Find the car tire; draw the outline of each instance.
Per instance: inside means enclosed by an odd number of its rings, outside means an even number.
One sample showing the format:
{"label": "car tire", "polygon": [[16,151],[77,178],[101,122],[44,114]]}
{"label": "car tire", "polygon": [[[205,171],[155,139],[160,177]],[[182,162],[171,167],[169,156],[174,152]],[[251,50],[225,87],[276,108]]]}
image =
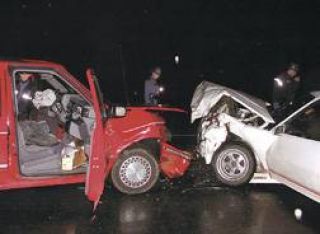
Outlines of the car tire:
{"label": "car tire", "polygon": [[255,160],[253,155],[251,151],[245,146],[238,144],[228,144],[224,146],[223,145],[222,149],[217,152],[213,157],[212,163],[217,180],[223,184],[230,186],[234,186],[234,187],[243,185],[249,182],[255,172],[256,166]]}
{"label": "car tire", "polygon": [[111,176],[112,181],[115,188],[121,192],[127,194],[131,195],[143,193],[149,191],[155,185],[158,180],[159,176],[159,167],[155,157],[146,150],[142,148],[136,147],[138,148],[132,148],[124,151],[119,158],[115,163],[112,169]]}

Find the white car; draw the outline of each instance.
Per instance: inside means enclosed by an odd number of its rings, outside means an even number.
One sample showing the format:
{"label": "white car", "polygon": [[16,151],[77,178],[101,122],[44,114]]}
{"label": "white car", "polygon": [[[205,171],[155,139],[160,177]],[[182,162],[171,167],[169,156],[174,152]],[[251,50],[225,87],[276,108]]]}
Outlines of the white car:
{"label": "white car", "polygon": [[239,186],[249,182],[280,182],[320,203],[320,91],[313,92],[302,104],[285,118],[277,123],[271,116],[267,108],[267,103],[244,93],[209,82],[203,81],[196,89],[191,104],[191,122],[200,118],[198,150],[199,155],[204,158],[207,164],[212,164],[217,178],[221,182],[230,186]]}

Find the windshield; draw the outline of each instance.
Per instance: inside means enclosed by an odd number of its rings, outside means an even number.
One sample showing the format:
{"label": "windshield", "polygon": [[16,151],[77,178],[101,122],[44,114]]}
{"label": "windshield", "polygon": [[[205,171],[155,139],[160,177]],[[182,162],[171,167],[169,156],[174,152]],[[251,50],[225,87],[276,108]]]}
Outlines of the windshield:
{"label": "windshield", "polygon": [[291,104],[288,108],[287,116],[288,116],[300,108],[304,105],[311,101],[313,98],[314,100],[314,96],[309,93],[307,94],[301,95],[295,98],[295,100],[292,105]]}
{"label": "windshield", "polygon": [[273,113],[273,116],[276,121],[276,123],[278,123],[282,121],[300,108],[309,102],[314,99],[314,96],[309,93],[308,93],[296,97],[293,103],[292,104],[282,108],[281,109],[279,112],[280,113]]}

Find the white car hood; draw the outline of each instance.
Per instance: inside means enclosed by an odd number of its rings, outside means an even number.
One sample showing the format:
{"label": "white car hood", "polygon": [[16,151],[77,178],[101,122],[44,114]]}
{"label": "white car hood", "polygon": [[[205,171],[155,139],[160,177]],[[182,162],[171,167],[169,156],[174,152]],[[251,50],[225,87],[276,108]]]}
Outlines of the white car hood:
{"label": "white car hood", "polygon": [[274,123],[273,119],[270,115],[266,107],[266,103],[262,100],[241,92],[219,85],[206,81],[202,81],[197,87],[194,93],[191,103],[191,112],[192,110],[191,118],[191,122],[194,122],[196,119],[201,118],[207,115],[213,106],[217,104],[222,97],[227,96],[231,98],[262,118],[265,121],[269,123]]}

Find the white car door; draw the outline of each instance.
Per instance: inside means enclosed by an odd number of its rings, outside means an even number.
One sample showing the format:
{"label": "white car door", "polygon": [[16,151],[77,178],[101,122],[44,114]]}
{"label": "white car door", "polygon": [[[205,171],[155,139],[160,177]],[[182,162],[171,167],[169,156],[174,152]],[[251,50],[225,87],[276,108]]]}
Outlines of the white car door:
{"label": "white car door", "polygon": [[285,129],[283,133],[277,133],[278,137],[268,151],[266,157],[271,177],[307,196],[319,202],[320,202],[320,103],[318,101],[305,108],[282,126]]}

